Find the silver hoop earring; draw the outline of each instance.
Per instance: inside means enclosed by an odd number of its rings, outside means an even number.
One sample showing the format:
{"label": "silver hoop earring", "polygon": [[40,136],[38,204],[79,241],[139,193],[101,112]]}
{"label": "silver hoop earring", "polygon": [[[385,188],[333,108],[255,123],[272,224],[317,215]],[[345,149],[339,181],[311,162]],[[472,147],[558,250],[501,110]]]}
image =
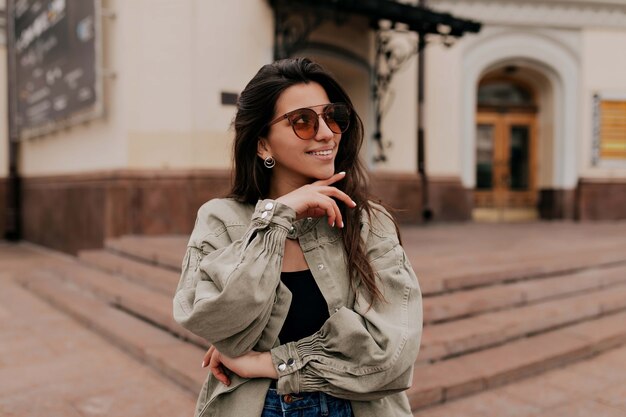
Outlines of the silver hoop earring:
{"label": "silver hoop earring", "polygon": [[275,165],[275,161],[273,157],[269,156],[264,159],[264,166],[269,169],[273,168]]}

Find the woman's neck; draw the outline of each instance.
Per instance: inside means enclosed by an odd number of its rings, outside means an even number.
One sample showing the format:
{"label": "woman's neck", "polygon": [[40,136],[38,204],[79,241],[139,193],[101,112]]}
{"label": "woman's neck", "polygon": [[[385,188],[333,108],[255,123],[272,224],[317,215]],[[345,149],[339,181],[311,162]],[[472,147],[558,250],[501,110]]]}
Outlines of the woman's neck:
{"label": "woman's neck", "polygon": [[271,180],[268,198],[272,199],[276,199],[293,191],[305,185],[310,183],[312,181],[306,181],[303,179],[299,181],[292,178],[293,179],[281,180]]}

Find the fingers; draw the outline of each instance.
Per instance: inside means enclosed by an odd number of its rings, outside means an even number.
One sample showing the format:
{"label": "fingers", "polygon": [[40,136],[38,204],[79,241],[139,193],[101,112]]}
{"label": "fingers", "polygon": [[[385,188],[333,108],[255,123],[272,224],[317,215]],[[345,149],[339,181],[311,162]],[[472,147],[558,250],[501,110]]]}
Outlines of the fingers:
{"label": "fingers", "polygon": [[221,359],[220,358],[220,354],[217,350],[213,349],[213,350],[208,363],[209,369],[216,379],[221,382],[225,385],[231,385],[228,377],[224,372],[222,365]]}
{"label": "fingers", "polygon": [[318,185],[330,185],[344,178],[346,174],[344,171],[343,171],[336,174],[325,180],[319,180],[313,183],[313,184]]}
{"label": "fingers", "polygon": [[339,209],[335,201],[331,198],[327,196],[324,196],[325,203],[324,206],[325,207],[329,225],[333,228],[336,224],[339,227],[343,227],[342,217]]}
{"label": "fingers", "polygon": [[211,346],[205,354],[202,361],[202,366],[203,368],[207,366],[214,350],[215,350],[215,346]]}
{"label": "fingers", "polygon": [[356,203],[345,193],[332,184],[345,178],[346,172],[340,172],[324,180],[319,180],[293,191],[277,199],[279,201],[293,208],[296,212],[296,220],[306,216],[313,217],[320,217],[326,215],[328,219],[328,224],[332,227],[344,228],[342,215],[337,202],[333,198],[344,203],[347,207],[352,208],[356,207]]}
{"label": "fingers", "polygon": [[330,187],[325,187],[325,193],[342,201],[343,201],[345,205],[352,208],[356,207],[356,204],[347,194],[335,187],[332,187],[328,186]]}

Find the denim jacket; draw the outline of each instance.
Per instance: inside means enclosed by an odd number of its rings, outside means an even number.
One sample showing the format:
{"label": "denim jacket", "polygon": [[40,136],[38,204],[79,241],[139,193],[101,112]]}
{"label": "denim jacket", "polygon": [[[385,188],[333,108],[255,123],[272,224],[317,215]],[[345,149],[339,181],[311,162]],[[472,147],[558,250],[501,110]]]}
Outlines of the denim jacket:
{"label": "denim jacket", "polygon": [[[278,374],[277,389],[280,394],[319,391],[350,401],[355,417],[411,417],[411,412],[405,390],[411,386],[414,363],[418,353],[422,329],[422,300],[418,281],[399,242],[394,224],[381,206],[374,205],[372,218],[361,218],[361,234],[368,257],[377,276],[377,284],[386,300],[371,304],[366,296],[357,296],[351,287],[340,229],[331,228],[325,218],[309,218],[296,221],[296,212],[292,208],[270,199],[261,200],[255,206],[239,203],[232,199],[214,199],[200,207],[183,262],[181,278],[174,297],[173,314],[178,323],[216,346],[219,351],[229,356],[238,356],[250,351],[269,351]],[[318,332],[298,341],[281,344],[278,337],[291,303],[291,294],[280,278],[285,243],[286,239],[297,239],[310,269],[327,303],[330,316]],[[195,416],[244,417],[260,417],[270,382],[267,378],[245,379],[232,374],[230,387],[223,385],[209,372],[198,399]]]}

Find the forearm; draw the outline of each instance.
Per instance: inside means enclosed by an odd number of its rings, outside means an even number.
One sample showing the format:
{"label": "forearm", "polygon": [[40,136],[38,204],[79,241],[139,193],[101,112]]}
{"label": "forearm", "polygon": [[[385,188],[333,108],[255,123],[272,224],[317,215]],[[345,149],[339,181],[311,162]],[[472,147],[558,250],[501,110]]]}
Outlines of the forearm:
{"label": "forearm", "polygon": [[[174,318],[184,327],[204,338],[230,355],[238,356],[254,348],[267,349],[272,348],[286,314],[290,300],[289,292],[280,288],[280,272],[288,226],[296,216],[290,208],[277,204],[272,214],[262,217],[261,207],[256,211],[244,236],[232,243],[224,231],[215,235],[198,232],[202,237],[189,246],[183,267],[183,271],[174,302]],[[276,309],[277,304],[285,307]]]}
{"label": "forearm", "polygon": [[274,368],[271,357],[270,352],[260,352],[252,351],[238,357],[233,358],[223,354],[213,347],[207,353],[203,362],[203,367],[209,365],[209,368],[216,378],[226,385],[230,385],[230,380],[222,370],[222,366],[229,369],[232,372],[243,378],[268,378],[277,379],[278,375]]}

